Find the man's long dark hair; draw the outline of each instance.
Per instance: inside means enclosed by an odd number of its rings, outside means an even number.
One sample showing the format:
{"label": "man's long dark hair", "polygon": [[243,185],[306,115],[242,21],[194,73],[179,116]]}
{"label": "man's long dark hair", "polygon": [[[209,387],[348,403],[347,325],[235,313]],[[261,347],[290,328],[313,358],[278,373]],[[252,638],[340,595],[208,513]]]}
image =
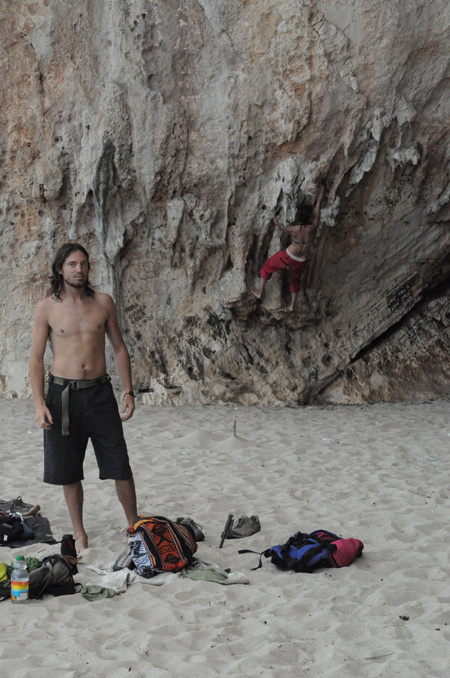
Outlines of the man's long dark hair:
{"label": "man's long dark hair", "polygon": [[314,210],[313,206],[305,204],[298,206],[296,213],[295,222],[297,224],[306,225],[310,223],[312,219],[313,210]]}
{"label": "man's long dark hair", "polygon": [[[56,253],[52,265],[52,275],[50,276],[51,290],[51,297],[62,301],[62,297],[65,293],[65,286],[63,277],[61,273],[62,267],[68,256],[77,251],[82,252],[86,258],[88,263],[88,270],[90,271],[89,255],[83,246],[77,243],[66,243],[59,248]],[[85,285],[85,293],[89,296],[93,296],[95,292],[88,278]]]}

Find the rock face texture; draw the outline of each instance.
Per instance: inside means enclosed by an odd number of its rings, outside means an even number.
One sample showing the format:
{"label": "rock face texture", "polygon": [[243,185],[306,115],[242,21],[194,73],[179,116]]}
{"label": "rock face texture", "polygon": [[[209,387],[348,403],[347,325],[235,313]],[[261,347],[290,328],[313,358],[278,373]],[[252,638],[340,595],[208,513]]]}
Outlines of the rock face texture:
{"label": "rock face texture", "polygon": [[[69,239],[83,243],[91,253],[94,283],[114,296],[133,363],[135,385],[145,401],[153,404],[224,403],[296,405],[308,402],[353,402],[394,401],[445,396],[450,386],[449,357],[450,195],[449,166],[450,81],[450,5],[444,0],[79,0],[3,0],[0,7],[2,105],[0,111],[0,204],[2,299],[0,307],[0,394],[28,397],[28,360],[33,307],[46,293],[51,260],[57,247]],[[260,303],[247,292],[266,258],[288,244],[272,224],[273,217],[292,222],[297,204],[313,204],[321,177],[327,180],[328,191],[319,237],[305,273],[295,314],[283,311],[289,299],[289,275],[275,274]]]}

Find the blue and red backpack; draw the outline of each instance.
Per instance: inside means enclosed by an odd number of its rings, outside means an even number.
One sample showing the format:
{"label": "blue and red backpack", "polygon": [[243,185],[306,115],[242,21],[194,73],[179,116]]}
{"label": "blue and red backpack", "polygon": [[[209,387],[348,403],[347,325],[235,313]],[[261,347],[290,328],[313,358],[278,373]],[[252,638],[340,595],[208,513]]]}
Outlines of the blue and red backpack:
{"label": "blue and red backpack", "polygon": [[[274,546],[260,553],[260,561],[258,566],[250,569],[255,570],[262,567],[262,557],[271,558],[271,562],[281,569],[292,569],[297,572],[311,573],[318,567],[342,567],[349,566],[356,558],[361,556],[364,546],[360,540],[352,538],[343,538],[325,530],[317,530],[308,534],[299,532],[295,534],[284,544]],[[245,550],[240,550],[239,553],[256,553],[255,551]]]}

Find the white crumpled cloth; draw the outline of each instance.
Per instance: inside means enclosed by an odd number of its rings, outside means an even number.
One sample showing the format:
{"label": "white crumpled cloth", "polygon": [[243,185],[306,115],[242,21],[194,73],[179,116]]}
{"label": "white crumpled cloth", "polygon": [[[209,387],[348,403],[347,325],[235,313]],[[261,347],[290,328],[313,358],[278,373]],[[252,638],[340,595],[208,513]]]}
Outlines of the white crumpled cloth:
{"label": "white crumpled cloth", "polygon": [[[126,591],[128,586],[134,583],[140,583],[155,586],[160,586],[176,579],[184,577],[181,572],[174,573],[168,572],[163,572],[149,579],[138,575],[135,571],[127,568],[114,572],[112,570],[113,562],[103,566],[98,564],[86,565],[86,569],[92,570],[102,578],[95,581],[90,581],[85,585],[100,585],[104,587],[113,589],[117,595]],[[227,580],[220,585],[243,584],[249,584],[249,580],[247,576],[239,572],[230,572]],[[202,567],[219,567],[215,563],[204,561],[197,558],[193,569],[197,570]]]}

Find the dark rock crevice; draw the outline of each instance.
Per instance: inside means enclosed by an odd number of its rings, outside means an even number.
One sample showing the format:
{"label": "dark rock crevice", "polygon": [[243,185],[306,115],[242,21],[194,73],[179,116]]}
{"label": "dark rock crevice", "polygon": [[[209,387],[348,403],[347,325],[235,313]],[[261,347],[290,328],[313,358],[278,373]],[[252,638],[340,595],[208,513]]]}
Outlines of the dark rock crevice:
{"label": "dark rock crevice", "polygon": [[446,397],[450,392],[450,276],[444,280],[431,287],[408,313],[365,347],[338,373],[313,396],[312,401],[319,402],[375,402],[386,400],[394,402]]}

